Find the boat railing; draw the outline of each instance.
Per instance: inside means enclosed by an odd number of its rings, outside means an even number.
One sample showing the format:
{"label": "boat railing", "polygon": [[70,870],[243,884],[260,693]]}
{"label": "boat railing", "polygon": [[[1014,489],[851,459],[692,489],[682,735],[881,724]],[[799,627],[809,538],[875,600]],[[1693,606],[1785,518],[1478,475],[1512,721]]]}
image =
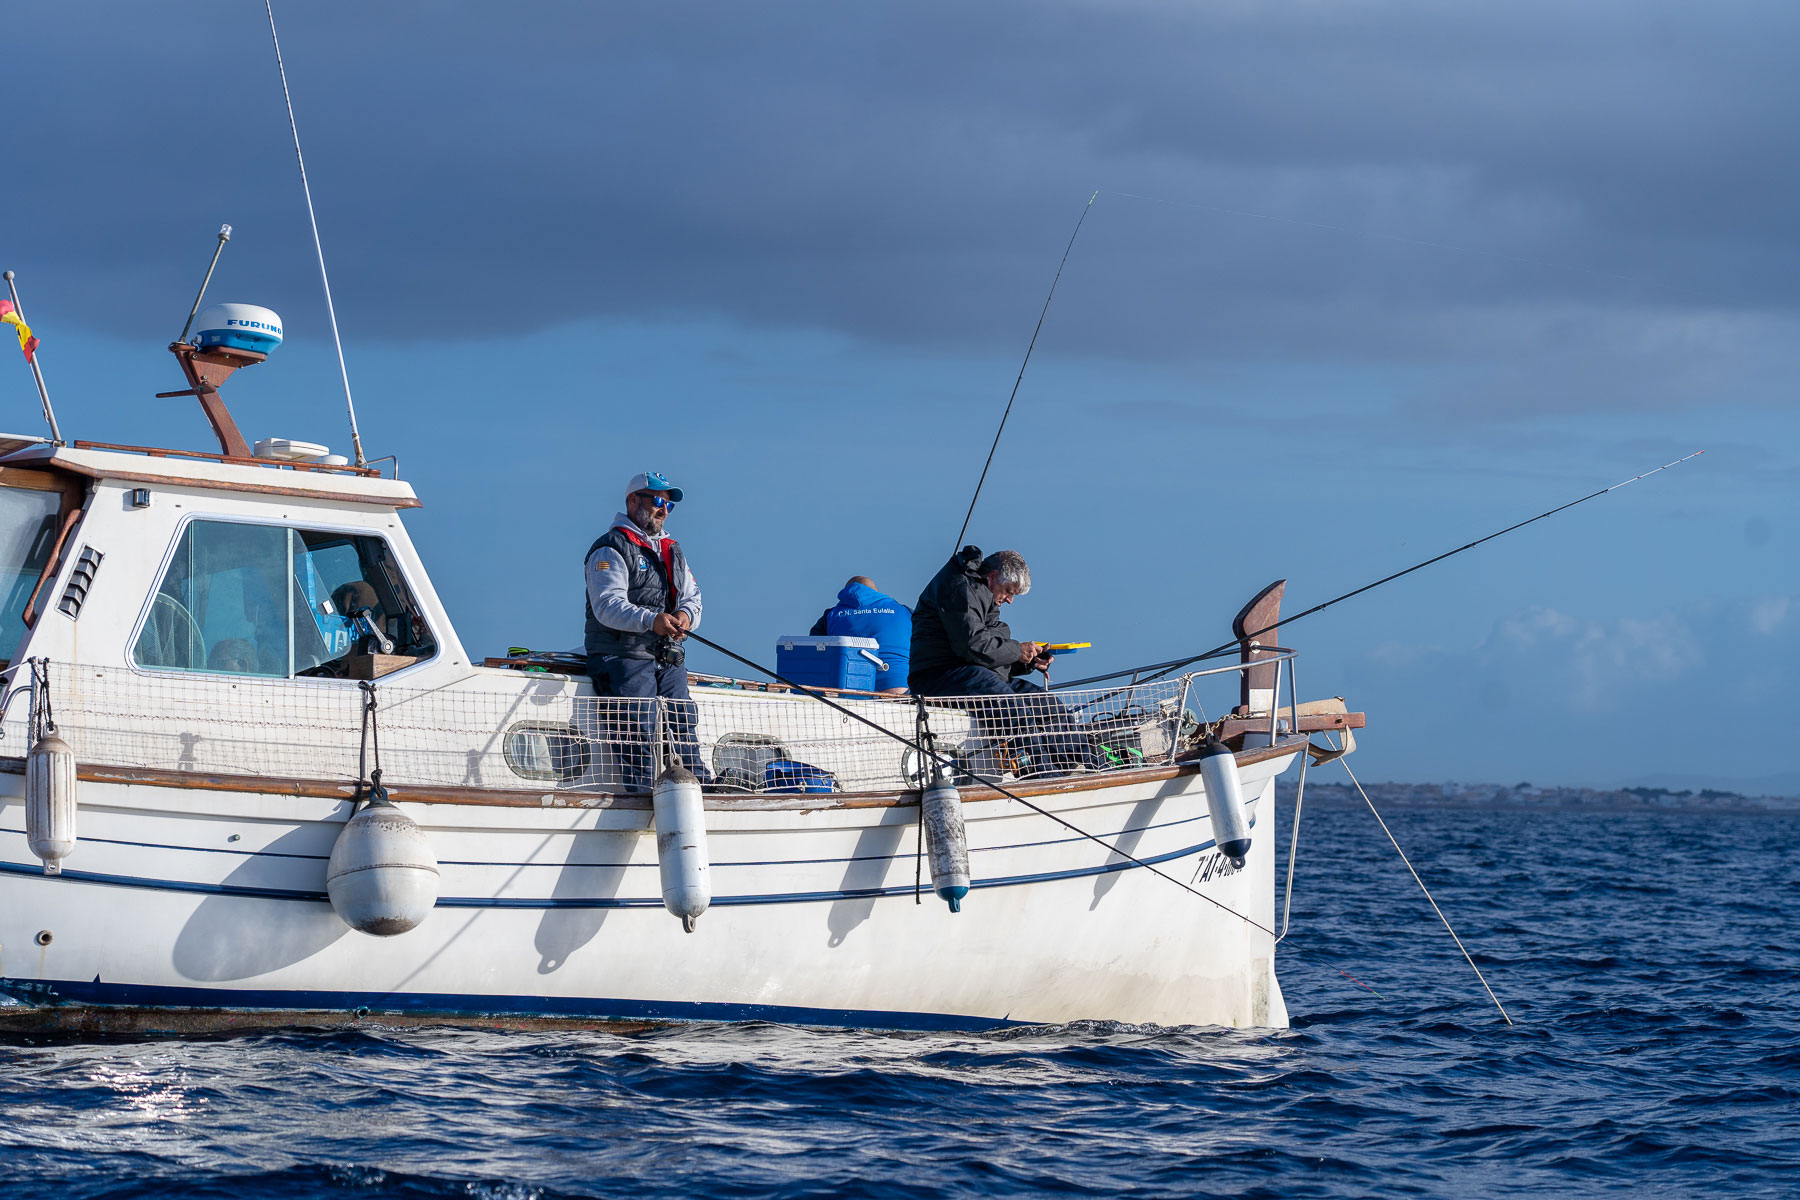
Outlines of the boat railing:
{"label": "boat railing", "polygon": [[[835,697],[840,710],[803,694],[703,688],[686,701],[583,696],[569,677],[523,674],[500,687],[488,676],[437,687],[375,684],[376,709],[365,732],[365,692],[350,681],[163,674],[65,663],[47,663],[47,681],[0,720],[0,755],[24,756],[31,710],[48,702],[55,725],[83,766],[355,782],[379,762],[388,784],[542,791],[634,792],[647,790],[657,768],[672,757],[690,767],[710,790],[751,793],[907,791],[928,783],[933,766],[908,744],[928,743],[963,782],[1128,770],[1166,765],[1195,744],[1207,715],[1193,694],[1197,679],[1285,663],[1292,695],[1293,651],[1273,647],[1263,660],[1101,688],[969,697]],[[1271,740],[1278,734],[1279,679],[1267,726]],[[1263,717],[1230,717],[1240,733]]]}

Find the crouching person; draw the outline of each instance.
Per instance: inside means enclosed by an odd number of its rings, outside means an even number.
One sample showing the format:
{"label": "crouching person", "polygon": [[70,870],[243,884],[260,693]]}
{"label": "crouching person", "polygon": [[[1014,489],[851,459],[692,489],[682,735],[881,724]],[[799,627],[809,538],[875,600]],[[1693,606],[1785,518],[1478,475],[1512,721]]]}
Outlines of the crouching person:
{"label": "crouching person", "polygon": [[631,478],[624,506],[607,532],[594,541],[586,558],[585,648],[588,670],[597,696],[622,698],[598,701],[619,744],[624,776],[619,782],[627,790],[649,790],[659,767],[653,747],[660,703],[662,731],[667,746],[703,784],[712,782],[694,734],[698,710],[690,698],[682,640],[700,622],[703,598],[677,541],[663,532],[665,522],[684,493],[659,474],[647,472]]}
{"label": "crouching person", "polygon": [[973,707],[985,733],[1009,743],[1015,754],[1030,759],[1029,772],[1100,768],[1099,755],[1059,701],[1025,675],[1048,668],[1053,657],[1042,643],[1016,641],[998,608],[1030,590],[1030,571],[1021,554],[1004,550],[984,557],[977,547],[965,547],[937,573],[921,594],[914,611],[909,686],[913,694],[929,697],[1009,697]]}

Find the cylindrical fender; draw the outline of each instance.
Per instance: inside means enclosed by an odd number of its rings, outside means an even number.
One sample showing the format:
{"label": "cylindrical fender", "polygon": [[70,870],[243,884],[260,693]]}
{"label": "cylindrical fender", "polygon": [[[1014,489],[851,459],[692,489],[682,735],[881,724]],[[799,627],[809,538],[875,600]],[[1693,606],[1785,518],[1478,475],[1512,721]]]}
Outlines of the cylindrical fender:
{"label": "cylindrical fender", "polygon": [[76,763],[71,746],[54,733],[47,733],[29,751],[26,767],[26,830],[29,849],[42,860],[44,873],[49,875],[60,874],[62,860],[75,850],[77,839]]}
{"label": "cylindrical fender", "polygon": [[968,893],[971,881],[966,831],[960,794],[957,789],[940,774],[937,782],[922,791],[920,803],[920,818],[924,831],[934,893],[947,902],[952,912],[960,912],[961,901]]}
{"label": "cylindrical fender", "polygon": [[1242,869],[1251,844],[1250,828],[1235,757],[1224,743],[1213,737],[1206,742],[1199,761],[1207,799],[1215,844],[1236,869]]}
{"label": "cylindrical fender", "polygon": [[673,763],[660,774],[653,789],[653,805],[663,901],[667,910],[680,919],[686,932],[693,932],[697,918],[705,912],[711,901],[710,874],[702,790],[697,778],[684,767]]}

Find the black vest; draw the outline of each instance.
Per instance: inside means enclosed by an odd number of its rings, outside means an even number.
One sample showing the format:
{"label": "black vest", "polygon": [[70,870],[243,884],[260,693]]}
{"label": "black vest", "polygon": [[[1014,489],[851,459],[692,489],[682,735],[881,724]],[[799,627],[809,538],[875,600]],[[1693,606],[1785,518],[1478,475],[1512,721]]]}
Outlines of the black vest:
{"label": "black vest", "polygon": [[[664,581],[660,559],[651,562],[656,553],[633,542],[621,528],[614,527],[594,541],[584,559],[584,563],[603,547],[612,549],[624,559],[627,572],[627,599],[633,604],[658,612],[671,611],[668,586]],[[615,630],[602,625],[595,617],[584,588],[585,652],[589,655],[612,655],[633,658],[653,658],[657,635],[651,632],[635,633]],[[678,584],[688,574],[684,556],[678,544],[669,539],[672,552],[673,580]]]}

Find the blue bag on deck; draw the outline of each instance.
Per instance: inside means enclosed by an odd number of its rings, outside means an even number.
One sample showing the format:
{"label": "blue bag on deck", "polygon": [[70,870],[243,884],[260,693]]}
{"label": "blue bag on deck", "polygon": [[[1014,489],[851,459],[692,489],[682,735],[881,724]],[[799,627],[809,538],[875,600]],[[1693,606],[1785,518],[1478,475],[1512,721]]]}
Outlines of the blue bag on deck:
{"label": "blue bag on deck", "polygon": [[829,772],[806,763],[784,759],[767,762],[765,769],[765,792],[785,794],[802,793],[830,793],[836,790],[835,777]]}

